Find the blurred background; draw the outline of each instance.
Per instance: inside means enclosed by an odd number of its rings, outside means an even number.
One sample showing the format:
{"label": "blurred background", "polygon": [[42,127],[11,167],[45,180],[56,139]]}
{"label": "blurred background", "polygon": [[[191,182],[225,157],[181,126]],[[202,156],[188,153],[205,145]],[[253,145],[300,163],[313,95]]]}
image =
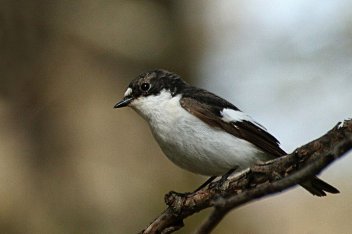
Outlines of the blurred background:
{"label": "blurred background", "polygon": [[[181,192],[193,190],[206,179],[179,169],[166,159],[153,139],[146,123],[130,109],[113,110],[113,106],[122,96],[129,82],[141,72],[157,68],[164,68],[178,73],[188,82],[219,94],[250,114],[280,140],[284,149],[290,152],[299,146],[322,135],[339,121],[351,117],[352,77],[352,2],[347,0],[324,1],[276,0],[164,1],[160,0],[140,1],[99,0],[53,1],[31,0],[1,0],[0,9],[0,233],[135,233],[141,230],[165,208],[163,197],[166,192],[173,190]],[[320,198],[313,197],[301,188],[295,188],[244,206],[228,215],[214,233],[349,233],[351,229],[352,203],[351,167],[352,160],[351,154],[334,164],[320,176],[341,190],[341,194]],[[186,220],[186,227],[178,233],[190,233],[206,217],[207,211]]]}

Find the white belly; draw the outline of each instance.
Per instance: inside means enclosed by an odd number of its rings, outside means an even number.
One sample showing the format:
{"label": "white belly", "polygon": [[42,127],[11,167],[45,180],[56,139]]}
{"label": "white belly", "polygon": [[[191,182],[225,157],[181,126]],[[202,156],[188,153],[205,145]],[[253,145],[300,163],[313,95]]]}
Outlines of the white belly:
{"label": "white belly", "polygon": [[215,175],[221,175],[234,168],[243,169],[248,167],[255,162],[265,158],[265,154],[252,144],[248,142],[233,136],[223,131],[212,128],[187,112],[185,117],[179,117],[173,121],[172,125],[162,126],[159,125],[155,126],[151,125],[153,134],[163,151],[169,159],[179,166],[185,169],[198,174],[214,176]]}

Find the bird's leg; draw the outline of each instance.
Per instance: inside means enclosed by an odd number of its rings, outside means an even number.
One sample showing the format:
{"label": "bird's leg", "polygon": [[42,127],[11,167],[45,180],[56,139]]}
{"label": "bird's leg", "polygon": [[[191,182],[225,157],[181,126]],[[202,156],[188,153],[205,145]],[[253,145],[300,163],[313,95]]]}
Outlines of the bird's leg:
{"label": "bird's leg", "polygon": [[228,178],[235,170],[236,172],[237,167],[235,168],[234,168],[230,170],[221,177],[220,180],[210,183],[209,188],[215,188],[220,189],[220,188]]}
{"label": "bird's leg", "polygon": [[[167,201],[172,197],[184,198],[190,195],[199,191],[209,185],[209,188],[218,188],[218,190],[227,179],[237,168],[235,168],[230,170],[220,178],[220,180],[213,182],[217,177],[218,176],[213,176],[209,178],[195,190],[192,192],[178,193],[180,192],[171,191],[167,194],[165,196],[165,201]],[[170,199],[172,200],[174,200],[174,199]]]}
{"label": "bird's leg", "polygon": [[213,181],[216,177],[217,176],[213,176],[209,178],[195,190],[194,189],[193,193],[197,192],[205,187]]}
{"label": "bird's leg", "polygon": [[167,194],[165,196],[165,200],[167,204],[169,200],[174,200],[176,198],[184,198],[190,195],[199,191],[205,187],[213,181],[216,177],[217,176],[213,176],[209,178],[201,185],[195,190],[192,192],[178,193],[180,192],[171,191]]}

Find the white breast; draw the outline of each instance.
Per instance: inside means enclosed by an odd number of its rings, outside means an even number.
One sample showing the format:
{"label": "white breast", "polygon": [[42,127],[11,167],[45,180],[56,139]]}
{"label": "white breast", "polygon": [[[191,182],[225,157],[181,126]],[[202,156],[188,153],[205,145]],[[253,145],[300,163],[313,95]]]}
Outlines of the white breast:
{"label": "white breast", "polygon": [[252,144],[246,141],[236,137],[222,130],[211,127],[181,107],[180,102],[181,96],[179,95],[172,97],[169,92],[163,91],[157,96],[152,96],[138,98],[131,103],[131,107],[135,109],[141,116],[147,120],[151,128],[153,134],[163,151],[169,159],[179,166],[185,169],[195,173],[212,176],[225,174],[228,170],[238,167],[242,169],[261,159],[265,161],[266,155]]}

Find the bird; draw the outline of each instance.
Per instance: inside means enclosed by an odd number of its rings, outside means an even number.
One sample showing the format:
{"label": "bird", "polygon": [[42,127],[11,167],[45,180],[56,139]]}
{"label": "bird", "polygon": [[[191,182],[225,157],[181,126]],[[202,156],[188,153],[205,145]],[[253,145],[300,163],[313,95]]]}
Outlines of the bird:
{"label": "bird", "polygon": [[[130,82],[121,100],[113,108],[131,107],[144,119],[148,122],[151,132],[164,154],[177,166],[194,173],[210,177],[200,188],[206,185],[217,177],[226,175],[230,172],[243,170],[258,162],[264,162],[288,154],[280,146],[279,141],[262,126],[247,114],[228,101],[213,93],[186,83],[178,74],[161,69],[157,69],[142,73]],[[300,185],[314,195],[319,196],[326,196],[326,193],[340,193],[336,188],[315,176],[300,184]]]}

